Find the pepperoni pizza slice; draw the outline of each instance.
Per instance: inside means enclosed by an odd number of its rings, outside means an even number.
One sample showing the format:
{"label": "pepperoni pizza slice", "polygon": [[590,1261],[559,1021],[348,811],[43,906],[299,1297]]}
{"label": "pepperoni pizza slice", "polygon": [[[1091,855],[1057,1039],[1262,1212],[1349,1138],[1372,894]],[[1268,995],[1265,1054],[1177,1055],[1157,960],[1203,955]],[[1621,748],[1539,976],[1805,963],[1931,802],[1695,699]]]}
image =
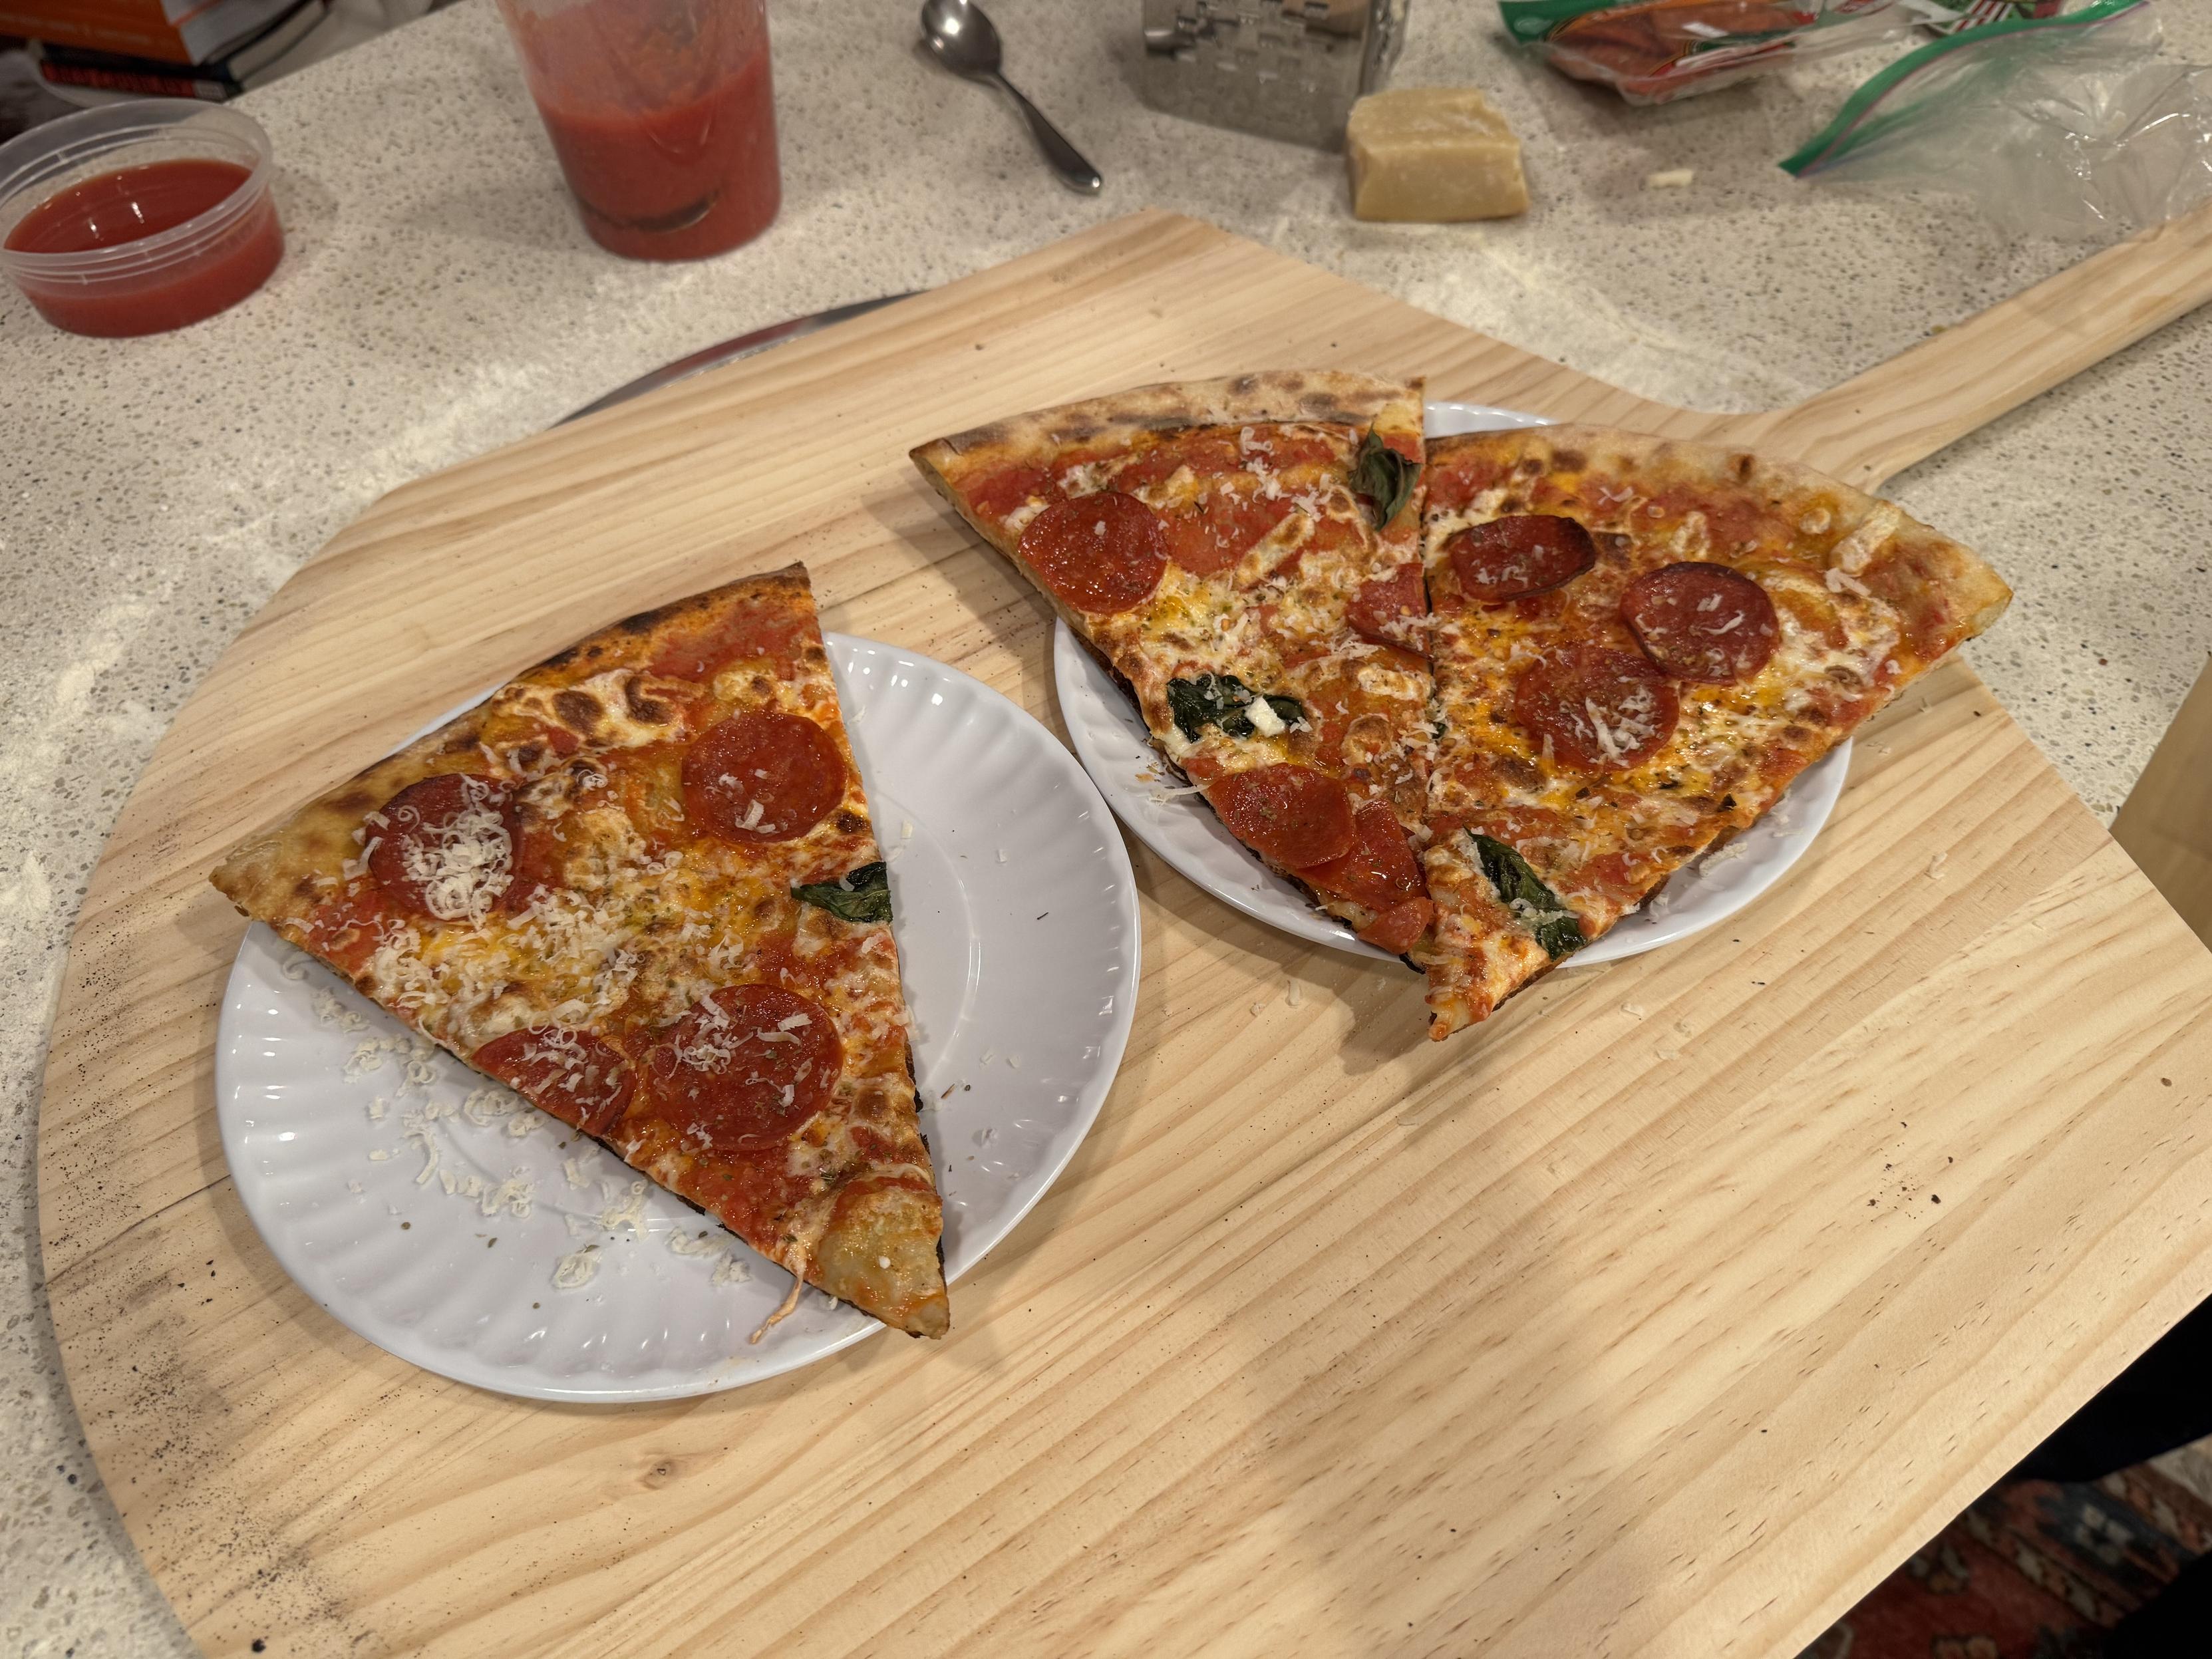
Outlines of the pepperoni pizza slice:
{"label": "pepperoni pizza slice", "polygon": [[916,465],[975,530],[1022,571],[1134,697],[1156,745],[1242,842],[1371,942],[1402,955],[1426,932],[1431,914],[1417,858],[1432,738],[1418,538],[1423,418],[1420,386],[1332,372],[1274,372],[1215,381],[1163,384],[1012,417],[916,448]]}
{"label": "pepperoni pizza slice", "polygon": [[1431,446],[1423,535],[1441,735],[1430,787],[1425,872],[1438,917],[1419,957],[1428,975],[1432,1038],[1483,1019],[1518,988],[1601,934],[1692,858],[1759,817],[1795,777],[1948,653],[1994,623],[2011,595],[1978,556],[1885,502],[1808,470],[1731,449],[1565,425],[1440,440]]}
{"label": "pepperoni pizza slice", "polygon": [[328,963],[389,1012],[702,1210],[796,1276],[787,1312],[805,1280],[911,1334],[943,1335],[950,1319],[940,1258],[941,1211],[916,1100],[885,872],[844,728],[805,568],[794,564],[626,619],[522,674],[477,707],[234,848],[212,880],[242,910]]}

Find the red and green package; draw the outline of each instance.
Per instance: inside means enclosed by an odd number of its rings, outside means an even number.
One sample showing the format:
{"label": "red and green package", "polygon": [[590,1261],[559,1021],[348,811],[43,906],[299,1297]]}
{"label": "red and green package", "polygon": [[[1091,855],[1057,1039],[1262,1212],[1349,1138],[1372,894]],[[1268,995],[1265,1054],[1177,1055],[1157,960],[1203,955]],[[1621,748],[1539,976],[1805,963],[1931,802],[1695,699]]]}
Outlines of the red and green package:
{"label": "red and green package", "polygon": [[1999,22],[2032,21],[2057,15],[2063,9],[2064,0],[1927,0],[1929,3],[1948,16],[1928,16],[1921,19],[1927,28],[1941,35]]}
{"label": "red and green package", "polygon": [[1921,0],[1500,0],[1501,16],[1514,38],[1536,46],[1553,67],[1571,76],[1610,86],[1632,104],[1656,104],[1717,88],[1751,74],[1901,37],[1939,8]]}

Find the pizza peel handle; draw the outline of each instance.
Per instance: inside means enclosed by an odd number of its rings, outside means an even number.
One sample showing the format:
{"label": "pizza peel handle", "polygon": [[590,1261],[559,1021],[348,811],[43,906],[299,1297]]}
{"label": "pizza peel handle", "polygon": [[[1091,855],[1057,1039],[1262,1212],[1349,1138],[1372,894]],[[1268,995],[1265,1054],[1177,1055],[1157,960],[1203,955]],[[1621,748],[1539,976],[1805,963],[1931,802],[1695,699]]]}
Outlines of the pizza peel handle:
{"label": "pizza peel handle", "polygon": [[1723,419],[1703,435],[1791,457],[1855,485],[1875,490],[1897,473],[2212,299],[2212,205],[2132,236],[1836,386],[1786,410]]}

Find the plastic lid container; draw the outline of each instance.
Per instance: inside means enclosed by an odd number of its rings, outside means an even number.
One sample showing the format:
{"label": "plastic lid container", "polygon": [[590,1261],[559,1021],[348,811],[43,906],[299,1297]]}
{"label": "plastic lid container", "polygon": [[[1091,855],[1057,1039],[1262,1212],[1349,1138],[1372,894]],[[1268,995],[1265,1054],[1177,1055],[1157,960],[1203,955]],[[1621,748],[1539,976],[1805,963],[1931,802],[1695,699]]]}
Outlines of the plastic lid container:
{"label": "plastic lid container", "polygon": [[283,235],[270,190],[273,149],[259,124],[237,111],[190,99],[149,99],[104,106],[33,128],[0,147],[0,265],[48,321],[73,332],[100,336],[138,335],[179,328],[225,309],[258,289],[283,256]]}

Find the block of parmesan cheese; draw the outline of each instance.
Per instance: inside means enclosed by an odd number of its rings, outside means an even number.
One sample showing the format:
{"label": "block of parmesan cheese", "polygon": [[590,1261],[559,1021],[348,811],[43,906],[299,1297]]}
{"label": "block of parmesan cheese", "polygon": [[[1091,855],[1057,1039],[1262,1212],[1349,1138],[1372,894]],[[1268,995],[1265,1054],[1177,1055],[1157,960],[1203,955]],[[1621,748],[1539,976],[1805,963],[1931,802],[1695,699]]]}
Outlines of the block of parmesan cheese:
{"label": "block of parmesan cheese", "polygon": [[1346,142],[1354,212],[1360,220],[1445,222],[1514,216],[1529,205],[1517,140],[1501,113],[1475,88],[1430,87],[1386,91],[1358,99],[1348,118]]}

